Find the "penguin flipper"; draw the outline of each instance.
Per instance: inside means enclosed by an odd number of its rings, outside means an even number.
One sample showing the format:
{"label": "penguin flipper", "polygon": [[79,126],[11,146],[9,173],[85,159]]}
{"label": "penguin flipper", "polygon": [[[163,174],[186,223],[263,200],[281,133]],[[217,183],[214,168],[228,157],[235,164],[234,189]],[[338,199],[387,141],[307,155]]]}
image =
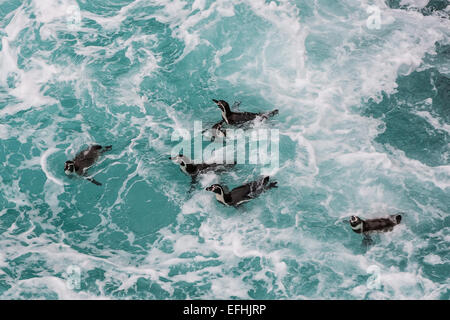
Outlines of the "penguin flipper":
{"label": "penguin flipper", "polygon": [[91,182],[96,185],[100,186],[103,184],[97,181],[93,178],[89,177],[88,177],[85,179]]}
{"label": "penguin flipper", "polygon": [[275,110],[265,113],[260,114],[263,119],[269,119],[267,118],[272,117],[278,114],[280,110],[276,109]]}
{"label": "penguin flipper", "polygon": [[235,188],[231,190],[231,197],[235,199],[245,199],[250,198],[252,189],[251,188],[251,184],[249,183]]}
{"label": "penguin flipper", "polygon": [[266,189],[277,188],[277,181],[270,181],[270,176],[264,176],[266,177],[262,178],[262,183],[265,188]]}
{"label": "penguin flipper", "polygon": [[108,146],[103,147],[102,152],[103,153],[111,150],[112,149],[112,145],[108,145]]}
{"label": "penguin flipper", "polygon": [[270,183],[267,187],[266,189],[277,188],[278,188],[277,182],[275,181],[271,182]]}

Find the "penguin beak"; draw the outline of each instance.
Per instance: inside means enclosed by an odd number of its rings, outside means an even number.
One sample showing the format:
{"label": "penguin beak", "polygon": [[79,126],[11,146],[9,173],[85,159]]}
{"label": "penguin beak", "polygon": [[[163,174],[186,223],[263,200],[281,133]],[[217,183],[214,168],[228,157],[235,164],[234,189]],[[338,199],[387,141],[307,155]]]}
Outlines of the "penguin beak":
{"label": "penguin beak", "polygon": [[213,190],[212,186],[207,187],[205,190],[208,191],[212,191]]}
{"label": "penguin beak", "polygon": [[212,101],[216,103],[217,105],[219,101],[215,99],[212,99]]}

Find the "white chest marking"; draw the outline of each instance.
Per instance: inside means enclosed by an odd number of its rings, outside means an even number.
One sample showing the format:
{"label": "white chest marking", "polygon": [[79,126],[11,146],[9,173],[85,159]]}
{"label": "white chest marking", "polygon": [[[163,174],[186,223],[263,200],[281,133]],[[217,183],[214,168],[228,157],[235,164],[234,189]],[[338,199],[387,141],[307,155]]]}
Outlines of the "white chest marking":
{"label": "white chest marking", "polygon": [[230,205],[226,203],[224,199],[224,196],[221,194],[217,194],[216,192],[215,196],[216,194],[216,199],[220,202],[228,206]]}
{"label": "white chest marking", "polygon": [[214,136],[217,137],[221,137],[221,138],[225,137],[224,133],[220,130],[219,129],[215,129],[213,133]]}
{"label": "white chest marking", "polygon": [[229,124],[229,122],[227,118],[226,113],[225,111],[222,111],[222,116],[226,123]]}
{"label": "white chest marking", "polygon": [[181,170],[186,174],[189,175],[189,173],[187,171],[186,166],[180,166]]}

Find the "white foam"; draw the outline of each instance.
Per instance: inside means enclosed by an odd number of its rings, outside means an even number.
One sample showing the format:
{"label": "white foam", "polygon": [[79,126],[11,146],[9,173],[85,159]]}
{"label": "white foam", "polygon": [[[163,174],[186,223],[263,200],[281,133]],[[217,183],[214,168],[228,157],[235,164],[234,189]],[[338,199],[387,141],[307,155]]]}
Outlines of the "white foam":
{"label": "white foam", "polygon": [[0,139],[5,140],[9,138],[9,127],[7,125],[1,124],[0,125]]}
{"label": "white foam", "polygon": [[2,253],[0,253],[0,267],[6,267],[7,265],[6,261],[5,260],[4,254]]}
{"label": "white foam", "polygon": [[437,130],[446,132],[450,134],[450,125],[449,125],[435,117],[429,112],[427,111],[417,111],[414,113],[423,118],[432,126]]}
{"label": "white foam", "polygon": [[[291,139],[293,159],[281,159],[282,165],[276,173],[284,192],[281,203],[276,203],[276,193],[269,193],[240,210],[221,207],[212,194],[200,189],[187,201],[174,183],[163,184],[160,189],[170,200],[180,205],[176,223],[160,230],[160,239],[151,246],[144,262],[127,252],[104,249],[101,253],[104,258],[81,254],[67,246],[51,245],[45,235],[29,240],[24,233],[1,242],[0,266],[28,251],[43,258],[55,272],[62,272],[69,263],[79,265],[84,272],[96,268],[105,269],[105,280],[95,282],[104,298],[107,285],[118,283],[118,291],[132,288],[140,277],[155,281],[171,295],[180,283],[195,286],[210,284],[212,289],[200,292],[195,298],[248,298],[256,280],[262,281],[269,292],[288,298],[334,298],[344,285],[352,297],[408,298],[415,297],[437,298],[445,288],[422,275],[414,261],[417,248],[423,245],[404,224],[385,237],[364,256],[354,252],[352,246],[359,241],[341,242],[306,227],[312,209],[295,207],[311,189],[326,200],[317,200],[326,207],[328,215],[317,214],[315,223],[327,227],[328,219],[341,216],[345,210],[366,213],[372,208],[385,212],[393,209],[403,194],[396,193],[379,181],[395,181],[395,187],[407,180],[423,185],[428,181],[445,191],[449,188],[450,166],[430,167],[407,157],[397,150],[382,151],[373,141],[382,130],[381,121],[361,116],[351,108],[370,98],[380,101],[382,92],[395,93],[398,74],[407,75],[419,68],[425,55],[433,52],[435,41],[447,41],[448,23],[433,16],[421,17],[419,13],[388,9],[383,0],[375,2],[382,10],[382,30],[376,31],[365,30],[366,8],[370,1],[363,1],[354,7],[343,5],[343,13],[325,12],[314,6],[315,17],[300,20],[298,7],[286,1],[278,3],[258,0],[239,3],[240,7],[252,11],[250,19],[261,19],[271,24],[254,43],[248,43],[238,58],[228,58],[235,45],[227,40],[213,48],[211,74],[219,73],[232,62],[237,69],[220,79],[264,99],[280,108],[282,138]],[[158,138],[148,138],[149,145],[161,154],[167,153],[170,134],[175,128],[187,128],[190,120],[177,109],[182,99],[168,105],[164,102],[151,102],[151,107],[164,114],[163,120],[145,114],[148,103],[138,88],[144,78],[158,73],[161,58],[152,51],[156,36],[142,34],[114,42],[106,47],[75,47],[76,53],[90,60],[101,59],[103,50],[107,58],[124,49],[131,64],[139,64],[139,71],[127,73],[121,80],[116,102],[139,107],[144,117],[130,117],[130,125],[140,129],[126,149],[111,157],[118,165],[125,157],[137,168],[125,178],[114,202],[101,216],[101,228],[120,229],[111,219],[112,208],[122,203],[137,178],[162,178],[150,167],[158,160],[142,158],[138,147],[151,130]],[[75,68],[45,64],[46,57],[38,54],[31,59],[24,70],[17,68],[18,50],[12,44],[21,30],[33,23],[20,6],[8,26],[0,55],[2,70],[0,80],[5,83],[8,72],[18,74],[17,88],[7,92],[23,102],[3,110],[3,115],[54,102],[43,95],[42,86],[49,82],[70,79],[76,80],[76,96],[81,97],[85,89],[94,99],[98,96],[92,88],[85,62]],[[174,37],[185,43],[179,62],[201,45],[212,47],[202,32],[208,32],[236,14],[232,2],[195,0],[190,9],[188,1],[153,1],[159,7],[153,14],[137,13],[139,19],[155,19],[170,26]],[[91,294],[68,291],[63,280],[43,272],[41,278],[22,281],[6,292],[5,297],[19,297],[21,292],[55,292],[59,298],[92,298]],[[54,39],[65,18],[64,9],[74,1],[33,2],[43,38]],[[49,148],[42,154],[39,162],[47,178],[44,188],[46,202],[56,215],[62,209],[58,198],[65,184],[51,173],[46,160],[59,149]],[[32,136],[32,142],[47,146],[57,145],[55,127],[37,132],[30,127],[19,131],[2,123],[0,127],[0,138],[18,137],[23,143]],[[108,17],[82,11],[83,17],[94,20],[108,30],[118,29],[130,13],[147,1],[135,1]],[[380,257],[387,257],[381,263],[386,292],[371,292],[354,277],[365,272]],[[312,269],[311,281],[318,281],[316,288],[307,297],[296,288],[302,278],[291,281],[291,264]],[[306,51],[305,43],[315,37],[327,39],[323,50],[329,50],[331,57],[316,63]],[[16,181],[5,189],[5,197],[17,206],[32,205]],[[83,124],[81,133],[71,138],[66,154],[74,154],[90,137],[87,125]],[[433,217],[444,213],[419,203],[412,216],[421,220],[423,212],[431,212]],[[249,259],[259,261],[260,271],[249,270],[241,273],[241,263]],[[437,129],[449,130],[429,113],[418,112]],[[295,225],[279,228],[272,222],[295,216]],[[388,269],[393,261],[397,263],[407,257],[409,270]],[[202,187],[217,181],[218,175],[203,175],[200,181]],[[95,229],[83,244],[97,243],[101,232]],[[425,263],[436,264],[443,261],[438,255],[430,254],[425,257]],[[214,260],[218,265],[202,267],[196,263]],[[173,249],[162,250],[159,242],[169,242]],[[249,177],[230,173],[236,182]],[[190,233],[192,228],[198,229],[200,237]],[[133,42],[144,43],[144,48],[136,48]],[[449,238],[443,233],[436,236],[445,241]],[[53,237],[64,239],[67,235],[59,233]],[[36,159],[21,164],[30,167]],[[131,244],[135,235],[127,234]],[[344,199],[337,207],[335,199]],[[24,241],[30,246],[24,247],[18,241]],[[179,274],[169,276],[178,267]],[[391,252],[386,246],[397,246]],[[116,115],[119,121],[129,121]],[[160,276],[170,280],[158,281]]]}
{"label": "white foam", "polygon": [[202,10],[204,10],[205,6],[205,0],[195,0],[193,4],[192,5],[192,9],[193,11],[197,9]]}
{"label": "white foam", "polygon": [[0,110],[0,117],[7,115],[15,114],[20,111],[26,110],[34,106],[38,107],[51,104],[58,102],[54,99],[43,95],[41,91],[41,86],[49,81],[59,70],[54,66],[46,64],[43,60],[32,58],[30,60],[29,69],[25,70],[17,68],[17,49],[10,48],[8,38],[4,37],[2,40],[2,50],[0,53],[0,58],[2,69],[2,74],[0,77],[0,83],[6,86],[7,76],[13,73],[18,74],[18,80],[15,87],[9,90],[9,94],[19,99],[18,103],[9,105]]}
{"label": "white foam", "polygon": [[77,292],[70,289],[67,285],[66,281],[60,278],[52,276],[44,276],[42,277],[36,277],[17,281],[15,287],[6,291],[5,296],[11,298],[20,298],[25,293],[32,293],[35,299],[36,297],[43,298],[47,294],[56,294],[57,298],[63,300],[93,300],[100,299],[104,300],[109,298],[104,296],[99,296],[82,291]]}
{"label": "white foam", "polygon": [[441,257],[437,255],[433,254],[427,254],[429,255],[425,256],[424,261],[429,264],[433,265],[442,264],[444,263]]}
{"label": "white foam", "polygon": [[49,148],[41,155],[41,159],[40,161],[41,167],[45,174],[48,180],[49,180],[60,186],[64,186],[65,184],[62,180],[58,179],[51,174],[47,167],[47,160],[48,156],[57,152],[59,150],[55,148]]}
{"label": "white foam", "polygon": [[408,6],[419,8],[423,8],[428,4],[430,0],[401,0],[400,5],[403,6],[405,5]]}

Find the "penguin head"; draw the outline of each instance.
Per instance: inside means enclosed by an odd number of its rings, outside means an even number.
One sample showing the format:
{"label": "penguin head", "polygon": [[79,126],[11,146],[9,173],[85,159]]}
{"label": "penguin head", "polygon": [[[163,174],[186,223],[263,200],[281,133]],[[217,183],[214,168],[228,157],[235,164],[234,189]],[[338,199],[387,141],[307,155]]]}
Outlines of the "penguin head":
{"label": "penguin head", "polygon": [[211,132],[212,132],[211,137],[211,141],[215,141],[216,138],[218,138],[222,139],[226,137],[226,130],[225,132],[222,128],[222,124],[219,122],[212,127]]}
{"label": "penguin head", "polygon": [[215,102],[222,112],[223,113],[230,113],[231,111],[229,104],[226,101],[222,100],[217,100],[213,99],[214,103]]}
{"label": "penguin head", "polygon": [[218,184],[214,184],[210,186],[205,189],[206,191],[210,191],[220,195],[224,195],[224,190],[222,186]]}
{"label": "penguin head", "polygon": [[351,216],[350,220],[350,224],[353,228],[356,227],[362,223],[362,221],[359,217],[355,216]]}
{"label": "penguin head", "polygon": [[75,165],[74,161],[68,160],[70,161],[66,161],[65,164],[64,171],[66,175],[70,175],[74,173],[75,171]]}

